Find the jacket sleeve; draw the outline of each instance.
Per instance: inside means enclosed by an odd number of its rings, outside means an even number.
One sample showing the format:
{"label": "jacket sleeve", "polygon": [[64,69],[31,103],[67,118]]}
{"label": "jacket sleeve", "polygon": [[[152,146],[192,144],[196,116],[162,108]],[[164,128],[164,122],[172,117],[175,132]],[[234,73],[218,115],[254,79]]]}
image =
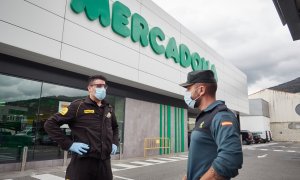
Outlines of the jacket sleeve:
{"label": "jacket sleeve", "polygon": [[234,177],[238,175],[238,171],[242,166],[243,160],[243,156],[241,143],[239,129],[239,125],[237,120],[233,113],[223,112],[219,112],[215,117],[212,123],[211,129],[212,135],[218,147],[217,151],[218,153],[217,158],[213,161],[212,166],[217,173],[222,176],[227,177]]}
{"label": "jacket sleeve", "polygon": [[112,112],[112,122],[113,138],[113,144],[117,145],[118,147],[119,145],[119,130],[117,120],[114,112]]}
{"label": "jacket sleeve", "polygon": [[46,131],[52,140],[56,141],[61,147],[64,150],[68,150],[72,144],[73,142],[69,137],[64,134],[60,127],[60,126],[64,124],[68,124],[74,121],[75,115],[76,115],[76,111],[78,107],[78,103],[76,103],[72,102],[68,107],[63,109],[62,111],[57,113],[52,116],[45,122],[44,127]]}

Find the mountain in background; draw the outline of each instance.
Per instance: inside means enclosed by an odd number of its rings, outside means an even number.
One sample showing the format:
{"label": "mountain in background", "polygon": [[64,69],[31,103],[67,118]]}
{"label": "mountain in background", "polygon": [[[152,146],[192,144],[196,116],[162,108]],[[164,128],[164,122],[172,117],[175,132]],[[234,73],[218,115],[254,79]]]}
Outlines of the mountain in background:
{"label": "mountain in background", "polygon": [[289,81],[285,83],[272,87],[268,88],[269,89],[281,91],[292,93],[300,93],[300,77],[297,78],[291,81]]}

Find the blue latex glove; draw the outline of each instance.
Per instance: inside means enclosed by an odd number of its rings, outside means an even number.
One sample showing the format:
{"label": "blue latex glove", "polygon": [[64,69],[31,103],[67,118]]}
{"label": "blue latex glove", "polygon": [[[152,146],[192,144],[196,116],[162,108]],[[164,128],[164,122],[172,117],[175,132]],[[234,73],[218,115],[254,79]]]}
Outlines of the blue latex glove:
{"label": "blue latex glove", "polygon": [[69,149],[71,151],[76,153],[80,155],[83,155],[83,153],[87,153],[87,151],[89,148],[89,146],[88,145],[84,143],[74,142]]}
{"label": "blue latex glove", "polygon": [[117,150],[117,146],[114,144],[112,144],[112,150],[111,154],[114,155],[116,154]]}

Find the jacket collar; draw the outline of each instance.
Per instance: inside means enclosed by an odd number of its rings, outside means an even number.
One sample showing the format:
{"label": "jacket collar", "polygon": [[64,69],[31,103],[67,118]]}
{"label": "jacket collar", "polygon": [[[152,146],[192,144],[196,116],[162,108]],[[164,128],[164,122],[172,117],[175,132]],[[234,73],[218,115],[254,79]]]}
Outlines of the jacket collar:
{"label": "jacket collar", "polygon": [[[92,100],[88,95],[84,100],[85,103],[90,104],[97,106],[98,106],[96,102]],[[103,106],[107,106],[110,104],[104,100],[102,100],[101,103],[101,107]]]}
{"label": "jacket collar", "polygon": [[212,110],[216,107],[221,104],[225,104],[225,102],[220,100],[216,100],[218,101],[215,101],[208,106],[207,108],[203,110],[203,112],[207,112]]}
{"label": "jacket collar", "polygon": [[209,105],[206,109],[202,110],[197,116],[196,119],[197,119],[202,115],[205,113],[206,113],[213,110],[215,108],[219,105],[221,104],[225,104],[225,102],[220,100],[216,100],[218,101],[215,101]]}

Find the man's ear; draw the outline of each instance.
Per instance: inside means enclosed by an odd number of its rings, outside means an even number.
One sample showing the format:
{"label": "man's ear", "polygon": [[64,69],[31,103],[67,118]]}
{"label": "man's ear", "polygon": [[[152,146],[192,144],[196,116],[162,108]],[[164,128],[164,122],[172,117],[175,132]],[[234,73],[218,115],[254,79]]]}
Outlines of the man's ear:
{"label": "man's ear", "polygon": [[206,92],[206,87],[202,85],[200,85],[198,89],[199,91],[199,95],[201,96],[205,94]]}
{"label": "man's ear", "polygon": [[93,86],[88,85],[87,88],[88,91],[90,92],[90,91],[92,87]]}

